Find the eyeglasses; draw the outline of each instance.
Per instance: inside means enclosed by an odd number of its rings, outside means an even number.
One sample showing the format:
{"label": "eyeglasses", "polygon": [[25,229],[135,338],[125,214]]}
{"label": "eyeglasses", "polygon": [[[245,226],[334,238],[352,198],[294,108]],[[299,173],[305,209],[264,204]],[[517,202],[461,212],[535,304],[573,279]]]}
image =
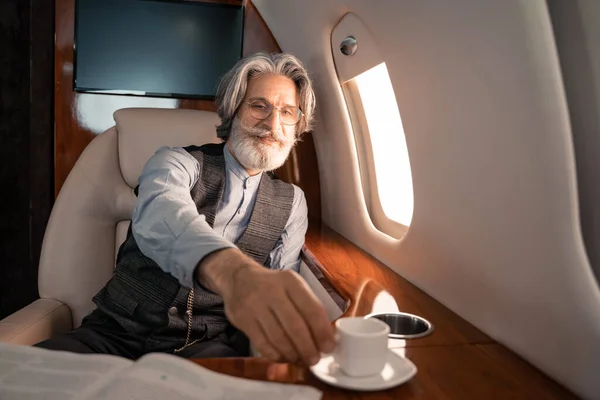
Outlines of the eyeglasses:
{"label": "eyeglasses", "polygon": [[259,120],[263,120],[269,117],[275,109],[279,112],[281,122],[286,125],[293,125],[297,124],[304,114],[298,107],[288,106],[278,108],[267,102],[262,100],[245,101],[249,108],[250,115],[254,118]]}

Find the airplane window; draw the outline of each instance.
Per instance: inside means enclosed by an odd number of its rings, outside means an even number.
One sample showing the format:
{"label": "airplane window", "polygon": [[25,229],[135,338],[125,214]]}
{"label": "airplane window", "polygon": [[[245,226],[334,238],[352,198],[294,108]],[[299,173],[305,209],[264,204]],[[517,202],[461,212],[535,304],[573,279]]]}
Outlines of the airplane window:
{"label": "airplane window", "polygon": [[[379,229],[395,237],[402,236],[406,232],[406,228],[399,234],[393,234],[394,229],[385,229],[390,219],[408,228],[412,219],[414,203],[411,170],[402,122],[391,81],[384,62],[361,74],[345,84],[345,90],[351,99],[349,103],[353,117],[353,125],[358,125],[359,129],[354,131],[360,133],[357,138],[362,180],[365,191],[371,214],[375,224]],[[382,210],[388,222],[377,223],[372,211]],[[373,203],[379,201],[380,207]]]}

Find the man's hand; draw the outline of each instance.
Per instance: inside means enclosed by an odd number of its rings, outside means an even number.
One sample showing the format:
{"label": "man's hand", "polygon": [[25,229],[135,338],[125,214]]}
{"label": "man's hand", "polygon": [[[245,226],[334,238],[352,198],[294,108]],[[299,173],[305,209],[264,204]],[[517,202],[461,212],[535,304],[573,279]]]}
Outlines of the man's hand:
{"label": "man's hand", "polygon": [[264,268],[236,249],[230,248],[216,252],[206,257],[199,265],[196,271],[196,277],[204,285],[223,297],[226,315],[230,322],[245,333],[256,348],[261,354],[275,361],[303,362],[307,365],[313,365],[319,361],[321,352],[332,352],[335,344],[333,329],[321,304],[301,277],[293,271],[274,271]]}

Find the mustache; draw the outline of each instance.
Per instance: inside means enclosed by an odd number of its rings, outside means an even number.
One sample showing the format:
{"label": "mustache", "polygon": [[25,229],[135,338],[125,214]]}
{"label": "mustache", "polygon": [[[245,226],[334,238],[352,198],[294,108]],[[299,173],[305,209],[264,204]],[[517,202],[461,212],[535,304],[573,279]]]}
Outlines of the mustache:
{"label": "mustache", "polygon": [[289,139],[283,135],[283,133],[271,130],[264,128],[248,126],[242,122],[241,126],[246,132],[250,136],[258,138],[270,138],[280,143],[281,145],[286,146],[293,145],[297,142],[296,138]]}

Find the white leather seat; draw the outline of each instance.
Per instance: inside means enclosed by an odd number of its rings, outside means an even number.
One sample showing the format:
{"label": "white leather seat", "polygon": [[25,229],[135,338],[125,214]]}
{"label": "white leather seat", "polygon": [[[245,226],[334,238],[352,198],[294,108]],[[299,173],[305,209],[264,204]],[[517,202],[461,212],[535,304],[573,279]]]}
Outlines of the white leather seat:
{"label": "white leather seat", "polygon": [[[38,282],[40,299],[0,321],[0,342],[9,342],[19,344],[33,344],[46,339],[56,333],[69,330],[80,325],[82,318],[94,308],[91,299],[110,278],[113,272],[117,250],[124,239],[135,201],[133,189],[138,184],[138,178],[146,161],[161,146],[180,146],[219,142],[214,129],[220,121],[214,112],[176,109],[122,109],[114,113],[116,125],[95,138],[83,152],[66,180],[54,205],[44,238],[40,261]],[[322,287],[313,288],[326,304],[331,318],[339,317],[340,311],[328,296]],[[317,281],[308,277],[309,284]],[[303,266],[304,274],[309,270]]]}

